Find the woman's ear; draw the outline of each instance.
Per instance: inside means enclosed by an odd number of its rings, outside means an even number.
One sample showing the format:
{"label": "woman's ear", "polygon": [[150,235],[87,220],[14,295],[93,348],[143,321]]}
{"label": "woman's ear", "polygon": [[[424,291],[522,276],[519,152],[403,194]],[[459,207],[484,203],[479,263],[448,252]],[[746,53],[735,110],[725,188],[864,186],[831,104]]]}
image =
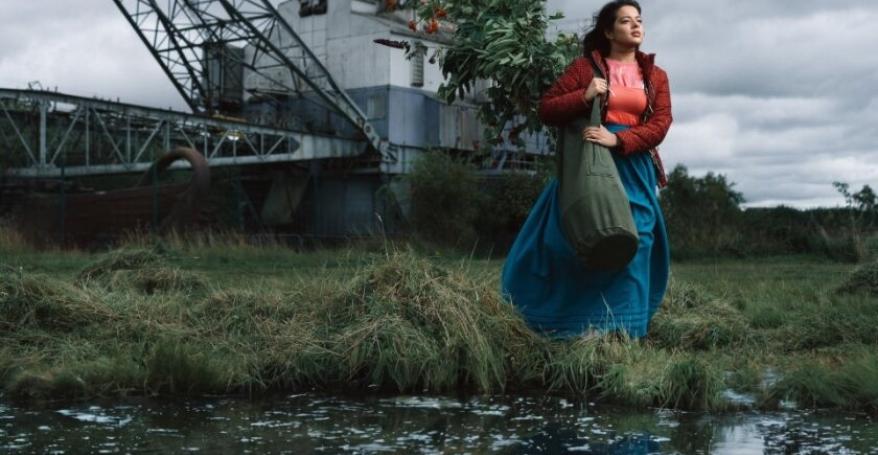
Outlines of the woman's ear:
{"label": "woman's ear", "polygon": [[610,41],[614,40],[613,39],[613,34],[611,30],[604,30],[604,34],[606,38]]}

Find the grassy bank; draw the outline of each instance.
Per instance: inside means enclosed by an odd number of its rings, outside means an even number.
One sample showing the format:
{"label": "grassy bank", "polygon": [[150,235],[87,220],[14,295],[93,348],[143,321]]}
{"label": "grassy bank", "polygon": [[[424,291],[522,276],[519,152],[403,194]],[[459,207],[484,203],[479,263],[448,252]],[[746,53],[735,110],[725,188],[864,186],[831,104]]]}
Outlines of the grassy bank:
{"label": "grassy bank", "polygon": [[7,239],[0,246],[0,379],[5,396],[22,400],[73,399],[132,394],[177,395],[311,389],[402,392],[553,393],[630,405],[720,410],[743,405],[728,398],[730,389],[754,398],[756,407],[771,408],[790,400],[800,404],[878,411],[878,331],[878,272],[873,264],[854,276],[851,266],[800,257],[776,258],[753,261],[691,262],[674,265],[671,288],[646,340],[634,342],[606,336],[554,343],[533,334],[497,293],[501,261],[448,256],[379,244],[302,253],[270,246],[256,247],[227,239],[190,242],[134,243],[108,253],[34,252]]}

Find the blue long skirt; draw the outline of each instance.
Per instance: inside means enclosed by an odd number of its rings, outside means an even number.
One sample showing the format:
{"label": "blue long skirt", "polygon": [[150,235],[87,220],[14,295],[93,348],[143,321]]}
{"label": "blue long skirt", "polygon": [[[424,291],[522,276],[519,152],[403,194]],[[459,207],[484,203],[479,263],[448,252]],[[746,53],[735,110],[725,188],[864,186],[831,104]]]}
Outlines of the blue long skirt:
{"label": "blue long skirt", "polygon": [[[669,244],[663,217],[656,194],[657,182],[654,166],[649,153],[637,153],[622,157],[614,153],[613,157],[628,197],[639,237],[638,251],[627,267],[620,271],[611,272],[586,269],[566,239],[561,228],[558,201],[558,181],[552,178],[532,208],[509,252],[502,273],[502,292],[520,311],[527,322],[534,330],[553,337],[572,337],[591,329],[601,332],[624,330],[632,339],[646,336],[649,322],[659,307],[666,291],[669,274]],[[618,125],[607,125],[614,132],[626,128]]]}

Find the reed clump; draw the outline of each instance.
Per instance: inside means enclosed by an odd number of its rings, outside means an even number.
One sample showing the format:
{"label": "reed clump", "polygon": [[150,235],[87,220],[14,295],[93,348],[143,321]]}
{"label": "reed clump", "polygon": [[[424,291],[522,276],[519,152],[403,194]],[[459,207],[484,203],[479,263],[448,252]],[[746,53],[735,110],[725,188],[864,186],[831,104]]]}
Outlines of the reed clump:
{"label": "reed clump", "polygon": [[584,336],[571,342],[557,345],[548,368],[550,390],[562,391],[583,398],[596,396],[603,400],[636,407],[656,406],[698,410],[713,409],[721,406],[720,393],[724,386],[723,379],[717,368],[694,356],[651,347],[615,334]]}
{"label": "reed clump", "polygon": [[70,371],[65,369],[30,370],[14,375],[5,385],[5,391],[10,397],[21,400],[74,399],[89,396],[87,390],[89,386],[82,378],[78,377]]}
{"label": "reed clump", "polygon": [[250,334],[256,333],[260,325],[277,315],[279,305],[275,297],[265,293],[261,293],[251,290],[220,290],[209,295],[204,299],[194,304],[192,310],[188,315],[191,324],[202,326],[206,329],[219,335]]}
{"label": "reed clump", "polygon": [[729,304],[727,300],[715,297],[696,285],[671,279],[665,300],[650,325],[649,339],[658,346],[669,348],[681,348],[689,350],[700,350],[720,348],[735,343],[746,342],[750,332],[746,319],[738,309]]}
{"label": "reed clump", "polygon": [[391,386],[399,390],[418,390],[424,387],[434,391],[447,391],[460,386],[486,392],[503,390],[513,371],[527,377],[538,375],[541,341],[516,314],[512,306],[502,301],[497,290],[468,278],[464,270],[440,266],[409,251],[392,251],[382,260],[373,263],[358,271],[347,288],[327,313],[342,327],[336,334],[335,341],[350,378],[383,387]]}
{"label": "reed clump", "polygon": [[630,363],[636,354],[632,351],[638,349],[635,345],[630,344],[628,340],[620,339],[614,334],[591,334],[566,342],[554,343],[551,357],[547,367],[549,390],[566,392],[585,398],[592,393],[602,390],[606,392],[613,387],[610,383],[604,382],[608,377],[619,373],[619,369],[622,365]]}
{"label": "reed clump", "polygon": [[6,268],[0,275],[0,322],[5,332],[16,332],[31,328],[50,330],[71,330],[76,328],[106,321],[113,317],[113,313],[99,302],[93,294],[72,285],[44,275],[27,273]]}
{"label": "reed clump", "polygon": [[199,274],[185,270],[169,265],[165,257],[155,250],[149,249],[123,249],[111,251],[102,256],[94,263],[84,268],[78,275],[78,282],[82,285],[98,285],[109,289],[132,288],[146,294],[153,294],[159,292],[173,292],[192,293],[202,291],[207,288],[207,281]]}
{"label": "reed clump", "polygon": [[873,414],[878,412],[878,356],[873,352],[863,352],[844,359],[802,359],[795,368],[787,372],[785,376],[767,391],[765,401],[774,405],[780,400],[792,400],[797,406],[808,407],[831,407],[865,411]]}
{"label": "reed clump", "polygon": [[179,292],[189,294],[205,290],[207,286],[205,279],[199,274],[173,267],[158,267],[149,269],[114,271],[110,276],[106,283],[111,288],[130,287],[146,294],[152,294],[160,292]]}
{"label": "reed clump", "polygon": [[229,387],[225,380],[228,374],[220,356],[211,355],[211,351],[199,346],[174,338],[165,338],[159,340],[145,351],[143,366],[144,386],[148,393],[155,394],[165,393],[169,394],[186,395],[228,391]]}
{"label": "reed clump", "polygon": [[674,359],[668,363],[660,376],[658,396],[662,406],[666,407],[686,409],[712,409],[718,406],[720,398],[720,393],[724,387],[723,381],[719,370],[702,359],[691,355],[687,355]]}
{"label": "reed clump", "polygon": [[354,388],[358,385],[351,385],[342,381],[345,376],[345,368],[341,363],[342,356],[336,351],[336,347],[329,343],[325,326],[319,326],[311,319],[302,317],[268,321],[261,328],[261,342],[264,349],[254,346],[253,358],[257,361],[252,370],[255,377],[255,382],[265,388],[296,389],[307,387],[334,388]]}
{"label": "reed clump", "polygon": [[93,263],[84,268],[78,275],[78,282],[87,282],[97,280],[121,270],[138,270],[146,267],[159,265],[163,263],[163,259],[161,255],[154,250],[143,248],[135,249],[122,249],[110,251],[101,256]]}

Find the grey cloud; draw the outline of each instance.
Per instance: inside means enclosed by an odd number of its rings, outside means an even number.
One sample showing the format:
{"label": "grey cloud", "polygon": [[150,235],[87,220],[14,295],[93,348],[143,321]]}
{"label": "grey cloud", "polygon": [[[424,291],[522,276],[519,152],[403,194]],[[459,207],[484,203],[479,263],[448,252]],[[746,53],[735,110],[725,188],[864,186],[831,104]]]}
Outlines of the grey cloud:
{"label": "grey cloud", "polygon": [[[816,1],[794,2],[661,0],[643,0],[647,36],[644,50],[657,53],[657,60],[671,75],[672,88],[715,94],[745,94],[775,97],[779,96],[852,95],[873,88],[878,76],[874,70],[878,65],[878,54],[872,51],[877,35],[874,25],[878,19],[875,5],[862,1],[820,2]],[[587,17],[603,3],[597,2],[584,7],[582,2],[557,0],[548,2],[548,8],[565,8],[569,17]]]}
{"label": "grey cloud", "polygon": [[724,96],[701,93],[677,93],[672,88],[674,117],[677,121],[686,121],[716,112],[724,112],[735,117],[744,127],[761,126],[768,128],[779,127],[820,125],[847,113],[839,99],[827,97],[758,97],[747,95],[734,95]]}
{"label": "grey cloud", "polygon": [[[674,78],[675,83],[690,90],[716,94],[746,94],[758,96],[851,96],[869,92],[877,80],[878,55],[870,50],[875,37],[874,24],[878,19],[878,12],[834,11],[815,13],[810,16],[797,18],[750,19],[723,27],[700,26],[696,36],[679,37],[671,31],[656,39],[654,45],[661,50],[662,63]],[[857,19],[843,26],[839,22],[851,16]],[[859,100],[855,98],[848,101],[855,105]]]}
{"label": "grey cloud", "polygon": [[0,11],[4,23],[0,27],[0,40],[9,44],[0,49],[0,86],[22,88],[30,81],[37,80],[46,88],[87,97],[95,96],[160,107],[186,108],[181,98],[115,5],[104,0],[77,1],[75,6],[70,2],[3,2]]}
{"label": "grey cloud", "polygon": [[[748,202],[755,205],[763,205],[768,200],[795,206],[814,206],[819,204],[827,205],[826,201],[834,201],[830,205],[836,205],[843,202],[832,186],[832,181],[847,181],[856,189],[867,183],[878,181],[878,170],[874,167],[864,167],[858,158],[832,156],[814,157],[803,156],[798,159],[791,158],[783,162],[768,163],[739,160],[724,167],[709,167],[689,166],[690,174],[699,175],[711,171],[726,175],[729,180],[737,184],[735,188],[743,193]],[[878,158],[876,153],[870,159]]]}
{"label": "grey cloud", "polygon": [[877,5],[861,1],[827,2],[731,2],[700,2],[677,0],[644,3],[649,49],[656,49],[658,61],[670,74],[676,119],[663,150],[670,162],[687,164],[693,173],[721,169],[754,206],[780,202],[800,206],[842,203],[831,184],[834,180],[849,181],[854,188],[878,181],[878,146],[878,107],[874,87],[878,86],[878,55],[871,50],[878,35],[873,26],[878,18]]}
{"label": "grey cloud", "polygon": [[[711,170],[726,175],[730,180],[738,183],[737,189],[750,201],[758,202],[763,199],[784,200],[795,205],[815,205],[807,199],[832,199],[840,201],[830,182],[838,180],[850,182],[855,187],[878,180],[878,167],[871,164],[878,161],[878,149],[857,147],[851,144],[856,132],[869,129],[864,123],[858,127],[843,123],[833,123],[787,128],[774,128],[744,127],[735,114],[721,111],[695,116],[689,121],[676,121],[662,147],[662,152],[670,167],[678,163],[686,165],[694,176]],[[807,191],[800,190],[810,185],[812,190]]]}

